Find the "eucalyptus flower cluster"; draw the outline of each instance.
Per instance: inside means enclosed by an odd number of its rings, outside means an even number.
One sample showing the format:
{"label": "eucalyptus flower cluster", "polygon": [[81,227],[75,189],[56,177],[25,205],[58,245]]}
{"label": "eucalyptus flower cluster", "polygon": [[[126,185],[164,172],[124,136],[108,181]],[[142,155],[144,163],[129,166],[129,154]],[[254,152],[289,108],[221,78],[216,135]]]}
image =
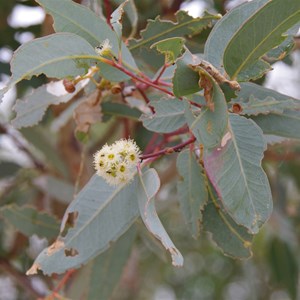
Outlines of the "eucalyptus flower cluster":
{"label": "eucalyptus flower cluster", "polygon": [[118,141],[117,141],[111,145],[105,145],[98,151],[94,155],[94,166],[96,170],[98,175],[105,179],[106,182],[111,185],[116,186],[123,183],[128,183],[133,179],[137,165],[139,160],[140,150],[134,141],[130,139],[123,139]]}

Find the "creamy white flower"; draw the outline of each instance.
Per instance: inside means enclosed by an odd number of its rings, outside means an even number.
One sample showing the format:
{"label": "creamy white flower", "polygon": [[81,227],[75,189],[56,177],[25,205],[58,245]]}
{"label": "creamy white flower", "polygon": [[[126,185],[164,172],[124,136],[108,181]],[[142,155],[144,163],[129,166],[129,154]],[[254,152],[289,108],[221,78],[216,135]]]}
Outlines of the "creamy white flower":
{"label": "creamy white flower", "polygon": [[94,166],[96,170],[98,175],[104,178],[107,183],[115,186],[119,184],[128,182],[132,180],[134,176],[137,164],[139,160],[140,150],[134,141],[130,139],[123,139],[116,142],[109,146],[107,144],[101,149],[94,154]]}
{"label": "creamy white flower", "polygon": [[101,56],[107,56],[111,55],[111,51],[112,47],[109,40],[107,39],[105,39],[99,46],[95,47],[95,49],[96,53],[100,55]]}

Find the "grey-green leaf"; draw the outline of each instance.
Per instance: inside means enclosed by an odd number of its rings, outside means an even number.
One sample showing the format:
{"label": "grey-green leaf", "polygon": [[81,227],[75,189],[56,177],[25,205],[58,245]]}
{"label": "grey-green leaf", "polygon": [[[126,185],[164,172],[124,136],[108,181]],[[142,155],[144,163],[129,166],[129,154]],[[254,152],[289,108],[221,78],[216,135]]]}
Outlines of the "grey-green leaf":
{"label": "grey-green leaf", "polygon": [[119,47],[121,46],[122,36],[122,28],[123,30],[122,20],[124,12],[124,8],[125,6],[128,2],[128,0],[126,0],[118,6],[116,10],[111,14],[111,24],[117,36]]}
{"label": "grey-green leaf", "polygon": [[208,196],[207,192],[205,179],[203,167],[199,163],[194,153],[189,150],[184,150],[178,155],[177,160],[177,167],[180,177],[180,178],[177,184],[178,194],[180,205],[181,210],[185,221],[194,238],[198,238],[200,231],[200,223],[202,220],[202,211],[208,200]]}
{"label": "grey-green leaf", "polygon": [[[113,54],[117,57],[119,49],[119,42],[117,36],[108,25],[105,20],[102,19],[86,7],[78,4],[70,0],[37,0],[38,3],[43,6],[48,13],[51,14],[54,19],[54,28],[56,32],[68,32],[75,33],[85,39],[94,47],[99,45],[106,39],[108,39],[112,47]],[[110,66],[100,62],[99,64],[101,75],[107,79],[115,82],[130,79],[127,75]],[[128,65],[133,69],[137,69],[135,62],[128,48],[122,42],[122,59],[124,64]]]}
{"label": "grey-green leaf", "polygon": [[159,239],[165,248],[170,252],[172,259],[172,264],[175,266],[183,266],[183,258],[181,254],[175,246],[165,230],[161,222],[158,217],[155,207],[154,197],[158,191],[160,186],[160,180],[157,173],[154,169],[149,169],[143,174],[139,176],[139,182],[137,186],[138,202],[141,218],[142,216],[143,221],[148,229],[155,237]]}
{"label": "grey-green leaf", "polygon": [[224,16],[219,20],[212,30],[206,42],[204,52],[204,59],[208,61],[221,71],[224,71],[223,64],[223,54],[225,50],[227,45],[232,38],[235,33],[239,30],[245,21],[252,15],[269,0],[257,0],[255,1],[251,1],[242,4],[231,10]]}
{"label": "grey-green leaf", "polygon": [[110,247],[111,243],[117,240],[132,224],[135,221],[139,214],[137,201],[136,186],[138,178],[129,184],[116,187],[109,186],[100,176],[94,175],[69,206],[65,213],[61,227],[61,233],[54,244],[42,251],[36,259],[31,269],[26,272],[30,275],[34,274],[40,269],[46,274],[61,273],[71,268],[77,268]]}
{"label": "grey-green leaf", "polygon": [[27,236],[31,236],[35,234],[41,237],[45,237],[49,239],[53,238],[58,234],[59,230],[59,223],[57,218],[45,212],[37,211],[34,207],[26,206],[18,206],[13,204],[11,205],[3,206],[0,211],[1,211],[1,215],[6,221],[14,226],[16,230],[22,233]]}
{"label": "grey-green leaf", "polygon": [[209,178],[217,192],[223,204],[225,209],[237,223],[246,227],[250,233],[257,233],[259,229],[266,221],[269,217],[272,211],[272,197],[267,177],[261,166],[261,161],[263,157],[263,153],[266,149],[266,145],[261,130],[253,121],[237,115],[231,115],[229,130],[223,138],[220,146],[216,148],[205,151],[204,156],[204,165]]}
{"label": "grey-green leaf", "polygon": [[[76,88],[76,91],[72,93],[66,93],[68,92],[61,93],[61,90],[64,88],[61,80],[57,82],[52,82],[48,84],[42,86],[34,90],[31,94],[20,100],[17,100],[15,105],[13,109],[16,113],[16,117],[11,121],[13,126],[18,129],[24,127],[28,127],[36,125],[37,123],[41,121],[47,109],[51,105],[57,105],[61,103],[65,103],[72,99],[82,88],[80,87]],[[60,92],[57,93],[58,88]]]}
{"label": "grey-green leaf", "polygon": [[268,2],[247,19],[230,40],[224,52],[224,67],[227,73],[232,79],[236,79],[239,73],[245,70],[253,64],[268,51],[282,43],[286,36],[282,36],[287,30],[299,22],[300,16],[300,0],[288,0],[284,1],[280,0],[273,0]]}
{"label": "grey-green leaf", "polygon": [[79,36],[71,33],[59,33],[36,39],[22,45],[14,54],[11,63],[11,68],[12,76],[6,88],[9,88],[21,81],[25,79],[29,79],[33,76],[44,74],[49,77],[60,78],[85,74],[90,66],[97,60],[93,47],[85,40]]}
{"label": "grey-green leaf", "polygon": [[220,203],[215,203],[212,201],[210,201],[203,211],[203,230],[212,233],[212,238],[225,254],[235,258],[239,258],[243,259],[248,258],[252,255],[250,247],[253,236],[247,232],[247,229],[243,227],[236,224],[223,208],[220,207]]}
{"label": "grey-green leaf", "polygon": [[169,133],[182,127],[186,122],[184,115],[185,107],[184,102],[175,98],[173,99],[163,99],[156,101],[151,101],[150,104],[154,109],[156,113],[143,114],[140,119],[143,123],[144,127],[151,131],[163,133]]}
{"label": "grey-green leaf", "polygon": [[227,106],[225,97],[220,87],[212,77],[206,72],[206,78],[212,83],[212,87],[211,100],[213,104],[214,108],[212,109],[207,106],[203,106],[200,110],[196,110],[192,111],[186,104],[185,116],[189,127],[197,139],[198,143],[202,144],[207,149],[215,147],[219,144],[227,128],[228,120]]}

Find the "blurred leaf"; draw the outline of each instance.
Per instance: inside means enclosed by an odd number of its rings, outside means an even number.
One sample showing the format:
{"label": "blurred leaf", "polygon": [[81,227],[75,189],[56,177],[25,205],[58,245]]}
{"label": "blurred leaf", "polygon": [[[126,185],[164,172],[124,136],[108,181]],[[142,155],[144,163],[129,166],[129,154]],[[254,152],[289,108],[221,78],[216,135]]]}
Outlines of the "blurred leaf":
{"label": "blurred leaf", "polygon": [[152,44],[150,48],[156,48],[157,51],[164,55],[165,55],[165,64],[170,64],[174,63],[177,58],[182,55],[185,40],[183,39],[185,38],[177,37],[172,37],[174,38],[170,38],[159,41],[153,44]]}
{"label": "blurred leaf", "polygon": [[241,226],[237,225],[221,206],[221,203],[215,199],[212,200],[212,196],[215,197],[215,195],[210,195],[210,201],[205,207],[203,214],[203,229],[206,231],[211,233],[212,238],[225,254],[235,258],[243,259],[248,258],[252,255],[251,249],[250,249],[252,241],[253,236],[247,232],[247,229]]}
{"label": "blurred leaf", "polygon": [[178,97],[192,94],[197,92],[201,89],[198,84],[199,80],[199,74],[192,69],[189,65],[194,65],[198,63],[199,59],[194,55],[190,51],[186,50],[183,56],[176,60],[176,69],[172,80],[173,84],[173,90],[174,94]]}
{"label": "blurred leaf", "polygon": [[[97,15],[87,8],[70,0],[37,0],[38,3],[43,6],[48,13],[51,14],[54,19],[54,28],[56,32],[70,32],[78,35],[85,39],[94,47],[99,46],[107,38],[112,46],[113,55],[117,57],[119,46],[119,42],[117,36],[108,25],[105,20],[101,19]],[[127,75],[112,67],[106,64],[99,62],[100,72],[103,77],[114,82],[130,79]],[[138,69],[131,54],[127,48],[122,42],[122,59],[125,64],[129,65],[133,69]]]}
{"label": "blurred leaf", "polygon": [[280,114],[273,113],[266,115],[261,115],[250,117],[262,130],[265,134],[269,134],[276,135],[284,137],[300,139],[300,111],[291,111],[287,110]]}
{"label": "blurred leaf", "polygon": [[253,115],[264,114],[264,115],[272,113],[279,114],[283,114],[284,111],[289,110],[300,109],[300,101],[295,99],[285,99],[282,101],[269,96],[263,99],[257,98],[252,93],[249,97],[247,102],[241,102],[238,100],[231,101],[232,105],[239,104],[243,110],[239,114],[246,115]]}
{"label": "blurred leaf", "polygon": [[274,0],[267,3],[254,13],[250,17],[235,33],[230,40],[224,52],[224,67],[228,75],[233,79],[237,78],[238,74],[254,64],[260,57],[273,48],[281,44],[285,38],[283,35],[287,30],[299,22],[300,14],[300,4],[299,0],[290,0],[286,1],[278,0]]}
{"label": "blurred leaf", "polygon": [[47,239],[51,239],[55,237],[59,231],[59,223],[57,218],[45,212],[37,211],[35,208],[27,206],[18,206],[13,204],[11,205],[3,206],[0,210],[2,216],[7,222],[11,224],[20,232],[27,236],[31,236],[35,234],[41,237],[46,237]]}
{"label": "blurred leaf", "polygon": [[[244,3],[236,7],[231,10],[224,16],[219,20],[213,28],[206,42],[204,52],[204,59],[208,61],[212,64],[224,74],[223,61],[223,55],[226,48],[228,44],[237,31],[242,27],[245,21],[250,17],[266,3],[270,0],[257,0]],[[246,45],[249,43],[247,41]]]}
{"label": "blurred leaf", "polygon": [[185,116],[189,127],[197,139],[197,142],[204,145],[203,146],[208,149],[216,146],[220,143],[223,136],[227,128],[228,119],[226,99],[220,87],[216,82],[207,72],[203,70],[203,75],[206,79],[211,88],[209,97],[211,98],[209,103],[198,111],[192,111],[186,104]]}
{"label": "blurred leaf", "polygon": [[172,264],[175,266],[183,266],[183,258],[181,254],[175,246],[168,235],[158,217],[155,207],[154,197],[158,191],[160,186],[160,180],[157,173],[154,169],[148,169],[143,175],[139,175],[139,183],[137,187],[138,201],[140,213],[144,223],[148,229],[156,238],[160,240],[164,247],[170,252],[172,259]]}
{"label": "blurred leaf", "polygon": [[266,149],[266,145],[261,131],[255,123],[243,117],[236,115],[230,115],[230,121],[229,130],[223,138],[219,148],[207,150],[204,154],[204,163],[207,174],[209,178],[221,199],[225,209],[237,223],[246,227],[250,233],[257,233],[259,229],[266,221],[269,217],[272,211],[272,197],[267,177],[261,166],[261,161],[263,157],[263,153]]}
{"label": "blurred leaf", "polygon": [[174,131],[178,129],[183,126],[186,122],[184,115],[185,106],[183,100],[173,99],[163,99],[156,101],[151,101],[150,104],[154,109],[155,113],[143,114],[140,119],[143,123],[144,127],[151,131],[162,133],[169,133]]}
{"label": "blurred leaf", "polygon": [[41,121],[47,109],[51,105],[57,105],[61,103],[66,103],[82,90],[82,84],[78,84],[78,87],[75,92],[71,93],[67,93],[64,88],[62,81],[55,82],[51,82],[36,89],[32,93],[21,100],[17,100],[15,105],[13,109],[16,113],[16,117],[11,121],[13,126],[18,129],[25,127],[29,127],[35,125],[40,121]]}
{"label": "blurred leaf", "polygon": [[68,176],[65,164],[58,152],[53,144],[53,140],[48,138],[52,136],[48,132],[44,132],[41,127],[35,127],[33,128],[24,128],[20,131],[27,141],[31,144],[38,150],[40,151],[43,156],[43,158],[48,164],[52,166],[62,174],[65,176]]}
{"label": "blurred leaf", "polygon": [[285,242],[275,237],[270,243],[269,247],[268,256],[269,266],[272,272],[272,281],[281,288],[285,288],[288,292],[290,296],[293,300],[297,299],[298,279],[299,273],[298,260],[289,245]]}
{"label": "blurred leaf", "polygon": [[[77,268],[92,258],[103,252],[111,246],[112,242],[116,241],[132,224],[138,216],[137,197],[136,190],[137,178],[129,184],[113,187],[107,184],[102,178],[95,174],[71,203],[67,209],[64,216],[61,227],[61,233],[54,244],[42,251],[36,259],[33,265],[27,272],[28,276],[34,274],[39,270],[42,270],[44,274],[62,273],[71,268]],[[66,225],[69,229],[64,233]]]}
{"label": "blurred leaf", "polygon": [[[97,59],[94,49],[83,39],[75,34],[67,33],[59,33],[36,39],[24,44],[15,52],[11,62],[11,69],[12,75],[6,88],[0,91],[0,98],[10,88],[22,80],[29,79],[33,76],[37,76],[43,73],[48,77],[61,78],[83,74],[87,72],[87,70],[91,64],[90,58],[94,56]],[[89,60],[85,58],[89,56]]]}
{"label": "blurred leaf", "polygon": [[102,104],[102,112],[103,114],[115,116],[120,117],[125,117],[134,120],[138,121],[141,115],[141,113],[138,109],[134,108],[130,108],[128,105],[120,103],[118,103],[106,102]]}
{"label": "blurred leaf", "polygon": [[200,231],[200,223],[202,220],[202,211],[208,200],[208,195],[207,193],[203,167],[199,163],[193,152],[189,150],[184,150],[178,155],[177,160],[177,167],[180,177],[180,178],[177,184],[178,194],[180,205],[181,210],[184,217],[185,222],[188,226],[194,238],[198,238]]}
{"label": "blurred leaf", "polygon": [[4,161],[0,161],[0,180],[7,177],[14,176],[17,171],[20,170],[21,166],[16,164],[12,162]]}

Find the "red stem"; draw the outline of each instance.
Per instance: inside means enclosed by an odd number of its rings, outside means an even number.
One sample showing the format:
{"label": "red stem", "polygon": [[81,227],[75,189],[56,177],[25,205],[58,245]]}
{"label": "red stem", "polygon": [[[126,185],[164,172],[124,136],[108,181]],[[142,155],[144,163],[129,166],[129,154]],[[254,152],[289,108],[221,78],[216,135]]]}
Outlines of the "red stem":
{"label": "red stem", "polygon": [[156,84],[160,81],[159,80],[163,74],[167,67],[169,67],[169,65],[168,64],[164,64],[160,72],[157,77],[157,78],[152,82]]}
{"label": "red stem", "polygon": [[140,158],[141,160],[145,160],[146,159],[160,156],[165,154],[169,154],[174,152],[178,152],[180,151],[186,146],[196,141],[196,138],[193,136],[185,142],[179,144],[175,146],[166,148],[154,153],[142,155]]}

